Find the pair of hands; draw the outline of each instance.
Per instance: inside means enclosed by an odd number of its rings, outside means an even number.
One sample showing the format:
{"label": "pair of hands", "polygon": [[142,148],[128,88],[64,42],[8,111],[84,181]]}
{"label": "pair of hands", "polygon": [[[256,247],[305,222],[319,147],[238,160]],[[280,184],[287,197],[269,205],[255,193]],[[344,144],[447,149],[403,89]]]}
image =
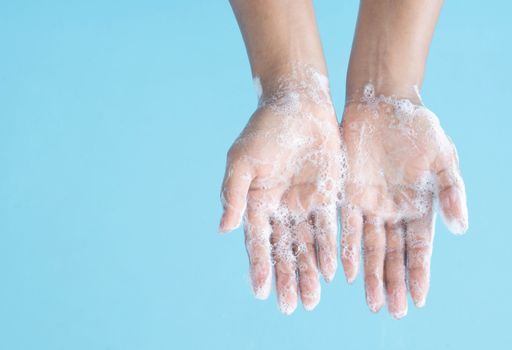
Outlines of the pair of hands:
{"label": "pair of hands", "polygon": [[313,72],[304,80],[282,80],[273,91],[261,97],[259,106],[247,125],[228,153],[227,166],[222,192],[224,211],[219,230],[226,232],[238,227],[243,219],[247,252],[249,256],[251,280],[255,296],[261,299],[267,298],[271,290],[273,270],[279,306],[283,313],[290,314],[295,310],[299,296],[306,310],[312,310],[320,300],[319,272],[327,282],[333,280],[337,267],[337,213],[341,211],[342,232],[340,253],[347,280],[351,283],[357,276],[363,250],[366,299],[370,309],[376,313],[387,301],[389,311],[394,318],[402,318],[407,312],[407,290],[418,307],[424,306],[428,290],[436,201],[448,227],[453,233],[463,233],[467,227],[467,214],[464,185],[460,176],[455,148],[442,129],[436,116],[423,106],[413,104],[409,101],[376,95],[372,85],[364,87],[361,96],[346,105],[340,127],[333,108],[326,78]]}

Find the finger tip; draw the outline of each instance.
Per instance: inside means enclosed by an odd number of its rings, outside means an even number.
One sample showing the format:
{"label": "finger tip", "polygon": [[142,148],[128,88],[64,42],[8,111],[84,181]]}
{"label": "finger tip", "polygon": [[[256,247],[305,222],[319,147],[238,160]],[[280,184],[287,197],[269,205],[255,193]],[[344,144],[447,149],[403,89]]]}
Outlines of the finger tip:
{"label": "finger tip", "polygon": [[367,303],[368,305],[369,310],[373,313],[377,313],[381,310],[382,306],[382,305],[377,304],[373,303]]}
{"label": "finger tip", "polygon": [[336,273],[336,269],[332,270],[322,271],[322,275],[324,279],[325,282],[328,283],[332,282],[334,278]]}
{"label": "finger tip", "polygon": [[228,232],[228,231],[226,227],[224,219],[221,219],[221,223],[220,221],[218,228],[218,233],[223,234]]}
{"label": "finger tip", "polygon": [[345,274],[345,278],[348,284],[353,284],[357,277],[357,270],[352,268],[345,268],[344,270]]}
{"label": "finger tip", "polygon": [[397,311],[391,312],[390,313],[393,319],[398,320],[406,316],[408,312],[407,308],[405,308],[405,309]]}
{"label": "finger tip", "polygon": [[285,315],[290,315],[294,312],[297,307],[298,297],[296,291],[285,291],[287,292],[278,293],[278,306],[281,312]]}
{"label": "finger tip", "polygon": [[222,235],[225,234],[226,234],[232,231],[233,230],[222,226],[219,226],[218,229],[218,233]]}
{"label": "finger tip", "polygon": [[408,312],[408,307],[407,302],[405,296],[402,297],[404,298],[393,298],[395,297],[388,298],[388,311],[390,315],[391,315],[393,319],[398,320],[406,316]]}
{"label": "finger tip", "polygon": [[331,255],[324,254],[320,255],[318,262],[318,267],[321,274],[325,282],[329,283],[333,280],[337,270],[337,258],[335,253]]}
{"label": "finger tip", "polygon": [[253,280],[252,287],[253,293],[255,298],[259,300],[267,300],[271,292],[271,274],[267,273],[266,277],[262,278],[256,279],[256,281]]}
{"label": "finger tip", "polygon": [[460,235],[465,234],[469,227],[467,207],[460,204],[454,207],[449,206],[445,206],[441,208],[441,215],[446,226],[450,232],[456,235]]}
{"label": "finger tip", "polygon": [[445,220],[446,225],[451,233],[455,235],[464,235],[467,231],[469,227],[467,220],[461,219],[453,219],[449,220]]}
{"label": "finger tip", "polygon": [[319,284],[317,287],[310,291],[306,293],[301,292],[301,298],[303,306],[306,311],[311,311],[316,308],[320,301],[321,295],[321,289]]}
{"label": "finger tip", "polygon": [[286,315],[287,316],[291,315],[295,310],[296,309],[296,305],[288,303],[282,302],[279,303],[279,308],[282,314]]}
{"label": "finger tip", "polygon": [[305,310],[307,311],[311,311],[315,309],[319,303],[320,302],[320,298],[317,298],[319,299],[309,300],[306,302],[303,301],[303,305]]}
{"label": "finger tip", "polygon": [[258,287],[253,289],[253,293],[255,298],[259,300],[267,300],[270,294],[270,289],[263,287]]}
{"label": "finger tip", "polygon": [[415,305],[417,308],[421,308],[425,307],[426,303],[426,297],[420,297],[414,300]]}
{"label": "finger tip", "polygon": [[344,272],[345,278],[348,284],[352,284],[355,280],[357,276],[357,267],[352,264],[352,262],[344,261],[343,264],[344,268]]}
{"label": "finger tip", "polygon": [[375,300],[371,298],[367,297],[367,300],[366,300],[368,307],[372,313],[378,313],[381,309],[383,305],[383,302],[381,301]]}
{"label": "finger tip", "polygon": [[226,209],[223,213],[220,221],[218,229],[219,233],[227,233],[232,231],[236,229],[241,225],[242,219],[242,214],[237,212],[230,209]]}
{"label": "finger tip", "polygon": [[220,224],[218,229],[219,233],[223,234],[228,233],[236,229],[240,226],[240,224],[232,225],[234,224],[226,223],[222,223]]}

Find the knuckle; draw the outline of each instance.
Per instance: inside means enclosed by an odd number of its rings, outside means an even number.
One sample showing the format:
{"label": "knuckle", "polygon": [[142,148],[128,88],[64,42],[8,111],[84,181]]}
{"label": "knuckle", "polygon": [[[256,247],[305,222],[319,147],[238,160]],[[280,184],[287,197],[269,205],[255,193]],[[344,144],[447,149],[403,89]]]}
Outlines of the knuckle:
{"label": "knuckle", "polygon": [[365,279],[365,284],[367,287],[376,288],[382,285],[382,279],[380,274],[376,272],[371,272],[373,273],[366,273],[365,276],[364,281]]}
{"label": "knuckle", "polygon": [[389,275],[391,276],[386,276],[386,285],[388,290],[395,291],[401,291],[406,288],[405,287],[405,280],[403,276],[404,275]]}
{"label": "knuckle", "polygon": [[398,264],[403,264],[404,266],[406,257],[405,250],[403,247],[396,247],[394,248],[387,248],[386,251],[385,259],[385,263],[390,265],[395,266]]}
{"label": "knuckle", "polygon": [[409,275],[410,279],[415,281],[416,282],[422,282],[428,280],[429,276],[429,269],[426,267],[419,265],[421,266],[410,266],[409,269]]}

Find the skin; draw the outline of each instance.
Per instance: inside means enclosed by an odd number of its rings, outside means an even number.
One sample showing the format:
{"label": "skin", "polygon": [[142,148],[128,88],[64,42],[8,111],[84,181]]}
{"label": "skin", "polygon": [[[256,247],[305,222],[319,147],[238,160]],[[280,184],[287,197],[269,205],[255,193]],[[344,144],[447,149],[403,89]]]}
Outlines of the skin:
{"label": "skin", "polygon": [[[342,209],[342,219],[344,223],[341,255],[347,280],[351,283],[356,277],[359,267],[361,244],[365,253],[364,260],[365,284],[368,305],[373,312],[379,311],[387,299],[389,312],[397,319],[407,314],[407,289],[417,307],[424,307],[429,287],[430,260],[432,250],[434,215],[432,208],[435,194],[439,196],[440,208],[448,227],[455,233],[463,233],[467,228],[467,212],[464,185],[460,176],[455,148],[441,128],[434,114],[422,107],[407,128],[414,132],[412,137],[404,137],[398,130],[389,127],[399,117],[383,102],[372,110],[359,107],[365,84],[373,83],[375,96],[381,95],[407,99],[417,105],[421,105],[419,90],[422,84],[427,56],[434,29],[442,4],[441,0],[362,0],[347,76],[347,101],[342,123],[343,137],[348,159],[349,178],[365,178],[358,184],[348,183],[345,189],[346,202]],[[425,173],[432,174],[439,188],[425,195],[426,212],[419,212],[411,206],[415,191],[396,188],[409,188]],[[396,180],[397,169],[401,169],[403,176]],[[364,135],[370,126],[373,131],[371,136]],[[358,169],[358,162],[365,165]],[[363,159],[363,153],[370,156]]]}
{"label": "skin", "polygon": [[357,24],[347,75],[347,102],[351,101],[358,95],[360,90],[366,83],[371,81],[379,94],[406,98],[416,103],[420,102],[418,92],[422,85],[427,57],[434,30],[443,2],[442,0],[361,0]]}
{"label": "skin", "polygon": [[264,92],[271,93],[274,89],[277,77],[290,74],[293,62],[299,62],[313,66],[322,74],[327,75],[327,70],[318,30],[312,2],[307,0],[282,0],[278,1],[266,0],[231,0],[230,2],[238,22],[246,47],[251,66],[253,77],[259,77]]}

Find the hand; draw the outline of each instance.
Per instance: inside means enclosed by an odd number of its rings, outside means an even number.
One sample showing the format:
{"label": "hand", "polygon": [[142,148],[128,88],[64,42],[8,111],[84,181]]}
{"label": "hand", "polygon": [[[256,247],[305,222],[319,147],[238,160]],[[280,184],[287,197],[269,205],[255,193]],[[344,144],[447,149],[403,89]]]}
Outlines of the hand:
{"label": "hand", "polygon": [[416,305],[420,307],[424,305],[429,287],[429,274],[434,232],[434,202],[438,200],[441,213],[448,228],[454,233],[462,233],[468,228],[465,188],[459,172],[457,154],[454,146],[442,129],[436,116],[422,105],[414,105],[410,101],[381,96],[376,96],[372,85],[367,85],[360,101],[347,104],[342,123],[342,135],[347,172],[344,182],[344,194],[342,213],[342,260],[348,282],[354,281],[358,271],[361,236],[364,243],[364,267],[367,302],[371,310],[376,312],[383,306],[386,293],[389,312],[397,319],[407,314],[407,286]]}
{"label": "hand", "polygon": [[244,217],[245,240],[249,259],[252,285],[256,298],[267,299],[271,289],[272,265],[275,272],[278,301],[281,311],[286,314],[292,313],[297,306],[298,290],[305,309],[312,310],[320,300],[319,269],[327,282],[333,279],[337,265],[336,232],[336,202],[339,191],[339,160],[340,138],[338,125],[329,94],[327,78],[314,71],[306,68],[306,75],[299,78],[281,78],[271,93],[267,92],[260,100],[260,105],[239,137],[229,151],[222,195],[224,210],[220,226],[220,231],[229,231],[237,227]]}

